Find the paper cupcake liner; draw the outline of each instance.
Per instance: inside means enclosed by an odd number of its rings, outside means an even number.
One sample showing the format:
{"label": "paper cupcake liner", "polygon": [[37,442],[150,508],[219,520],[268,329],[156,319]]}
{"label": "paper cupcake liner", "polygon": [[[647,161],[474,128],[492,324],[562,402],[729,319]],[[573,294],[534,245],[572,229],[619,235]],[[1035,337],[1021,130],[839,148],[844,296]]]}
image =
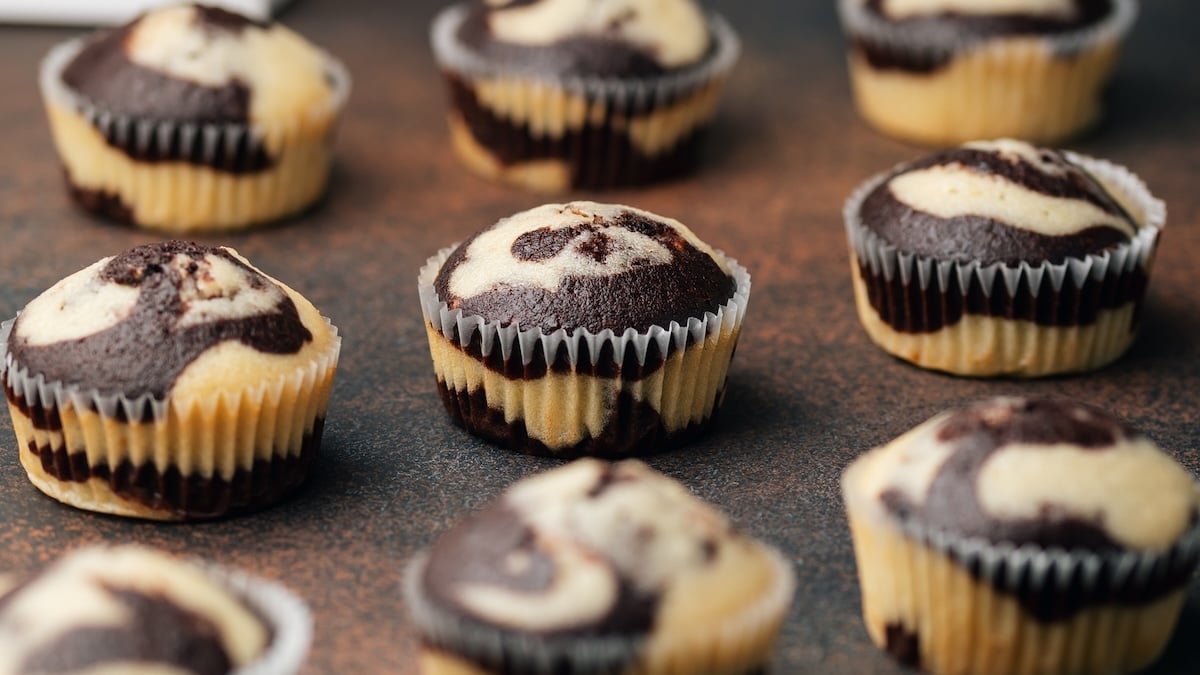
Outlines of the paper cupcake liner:
{"label": "paper cupcake liner", "polygon": [[[583,375],[569,378],[564,391],[553,382],[539,390],[539,378],[530,381],[497,375],[479,385],[490,400],[503,401],[506,421],[522,420],[528,425],[544,423],[558,429],[588,429],[584,439],[594,441],[583,454],[626,454],[648,450],[662,440],[657,434],[644,438],[645,426],[629,416],[607,420],[603,427],[618,432],[618,438],[596,441],[596,419],[615,397],[625,392],[655,409],[664,418],[685,419],[679,429],[667,429],[669,436],[686,435],[690,424],[702,425],[717,409],[752,287],[748,271],[719,251],[715,253],[727,263],[736,285],[734,295],[716,311],[688,319],[685,325],[674,321],[667,326],[652,326],[642,333],[630,328],[619,334],[609,329],[594,333],[585,329],[544,332],[539,328],[523,328],[515,322],[507,325],[449,307],[434,290],[435,276],[456,246],[447,247],[429,259],[418,274],[418,289],[423,315],[430,333],[432,355],[438,368],[438,339],[466,350],[477,347],[483,359],[470,355],[471,362],[486,370],[486,363],[502,363],[505,371],[522,369],[535,362],[551,364],[565,355],[572,374],[581,366],[588,373],[611,363],[622,375],[615,377]],[[438,373],[448,389],[463,395],[470,393],[468,373]],[[666,359],[660,370],[646,377],[631,376],[626,366],[646,367],[649,359]],[[508,444],[528,452],[542,452],[514,438]],[[671,357],[682,352],[686,367],[672,368]],[[551,401],[563,408],[548,419],[545,407]],[[469,420],[471,410],[449,410],[456,418]],[[465,424],[472,433],[484,431]]]}
{"label": "paper cupcake liner", "polygon": [[403,581],[406,606],[424,642],[472,663],[488,664],[528,675],[583,675],[600,672],[615,672],[615,667],[623,665],[622,671],[648,675],[663,673],[711,673],[715,675],[740,675],[764,664],[794,596],[795,580],[790,563],[774,549],[763,546],[775,575],[775,583],[754,602],[724,620],[696,624],[693,634],[668,634],[656,632],[642,636],[593,636],[558,637],[502,628],[444,609],[425,596],[419,581],[429,556],[423,552],[416,554],[407,565]]}
{"label": "paper cupcake liner", "polygon": [[[840,0],[839,9],[844,30],[852,40],[870,45],[872,49],[913,63],[947,64],[928,73],[876,68],[851,58],[851,77],[858,107],[864,117],[883,132],[918,142],[939,145],[954,144],[979,138],[1016,137],[1047,144],[1058,142],[1091,125],[1099,117],[1101,93],[1114,64],[1118,47],[1137,17],[1137,0],[1117,0],[1109,17],[1093,25],[1056,34],[978,36],[955,30],[914,32],[902,22],[893,24],[867,11],[862,0]],[[895,78],[894,73],[912,77]]]}
{"label": "paper cupcake liner", "polygon": [[[1134,298],[1134,316],[1145,292],[1134,287],[1133,272],[1140,267],[1149,276],[1159,235],[1166,222],[1166,206],[1152,195],[1142,181],[1126,169],[1106,161],[1067,152],[1068,159],[1090,173],[1116,195],[1118,199],[1142,224],[1132,239],[1104,251],[1054,263],[1007,265],[1002,262],[985,265],[975,261],[965,263],[938,259],[905,252],[881,238],[862,223],[859,215],[864,199],[905,165],[877,174],[856,189],[845,204],[843,213],[850,249],[858,265],[865,266],[874,277],[881,277],[892,292],[884,293],[885,312],[860,302],[859,313],[894,316],[905,325],[917,325],[922,316],[940,316],[943,308],[934,301],[944,293],[957,293],[964,297],[973,289],[979,289],[988,300],[1001,293],[1010,300],[1025,291],[1031,297],[1030,308],[1035,311],[1041,292],[1061,293],[1068,286],[1079,291],[1078,311],[1097,313],[1100,291]],[[1129,345],[1136,325],[1114,321],[1079,326],[1103,331],[1094,338],[1095,346],[1111,345],[1116,353],[1096,355],[1099,362],[1111,361]],[[1015,339],[1004,325],[1006,321],[1026,319],[1032,328],[1034,316],[969,315],[964,308],[963,318],[979,316],[979,331],[971,337],[977,343],[1002,345]],[[1044,363],[1044,372],[1027,373],[1039,375],[1078,369],[1090,356],[1066,350],[1058,361],[1054,356]],[[997,373],[1019,372],[1021,364],[1001,364]],[[906,287],[919,289],[920,293],[905,292]],[[857,267],[852,271],[857,280],[861,274]],[[920,364],[922,359],[903,356]],[[1030,348],[1038,352],[1036,341]]]}
{"label": "paper cupcake liner", "polygon": [[[497,63],[482,57],[457,41],[457,30],[467,15],[467,5],[454,5],[443,10],[434,20],[430,35],[435,58],[449,79],[453,94],[456,85],[478,91],[485,86],[495,94],[479,104],[495,124],[489,124],[486,135],[471,132],[469,119],[456,133],[469,135],[469,139],[455,138],[460,156],[476,171],[535,189],[560,190],[569,187],[603,188],[646,183],[686,171],[694,165],[700,135],[715,113],[722,87],[740,55],[740,42],[732,28],[719,15],[709,15],[709,26],[715,46],[701,64],[678,72],[649,77],[558,77],[531,70],[518,63]],[[549,161],[563,163],[567,176],[539,173],[537,169],[521,169],[524,164],[539,165]],[[507,166],[496,154],[506,152],[523,158]],[[451,116],[463,116],[463,107],[455,95]]]}
{"label": "paper cupcake liner", "polygon": [[313,620],[311,612],[305,602],[283,585],[202,560],[193,560],[195,564],[216,581],[241,599],[272,628],[272,638],[264,653],[252,662],[234,670],[232,675],[292,675],[300,671],[310,647],[313,631]]}
{"label": "paper cupcake liner", "polygon": [[[134,398],[46,379],[43,375],[29,372],[6,348],[15,318],[0,324],[0,363],[21,459],[35,485],[60,501],[89,510],[156,519],[191,519],[215,517],[260,508],[279,500],[304,480],[318,448],[341,345],[335,326],[323,317],[333,335],[329,348],[289,374],[232,391],[218,391],[185,407],[149,394]],[[147,465],[155,470],[153,485],[130,484],[133,478],[115,470],[126,461],[139,476]],[[47,447],[55,454],[54,468],[63,478],[50,473],[40,452]],[[213,480],[204,491],[193,482],[196,477]],[[38,457],[32,456],[30,447],[39,449]]]}
{"label": "paper cupcake liner", "polygon": [[[910,523],[882,522],[849,495],[845,496],[862,586],[863,613],[874,640],[896,656],[935,673],[1014,673],[1033,674],[1130,672],[1151,663],[1166,645],[1183,604],[1183,593],[1200,559],[1200,524],[1194,524],[1166,551],[1130,551],[1098,553],[963,538]],[[898,624],[911,633],[912,644],[899,648],[887,639],[885,625]],[[1028,607],[1032,604],[1046,615],[1040,617]]]}
{"label": "paper cupcake liner", "polygon": [[[130,116],[108,111],[73,91],[61,78],[64,70],[92,36],[85,35],[55,46],[40,63],[39,84],[50,118],[56,145],[71,182],[82,167],[105,184],[70,183],[81,205],[111,217],[130,220],[136,225],[173,232],[234,229],[283,217],[303,209],[318,198],[326,185],[331,161],[328,141],[351,88],[350,74],[340,62],[324,53],[325,67],[333,86],[329,101],[286,120],[257,121],[253,123],[201,123]],[[122,153],[128,161],[119,164],[82,156],[69,115],[76,115],[102,137],[104,146]],[[86,192],[99,192],[101,197],[85,197]]]}

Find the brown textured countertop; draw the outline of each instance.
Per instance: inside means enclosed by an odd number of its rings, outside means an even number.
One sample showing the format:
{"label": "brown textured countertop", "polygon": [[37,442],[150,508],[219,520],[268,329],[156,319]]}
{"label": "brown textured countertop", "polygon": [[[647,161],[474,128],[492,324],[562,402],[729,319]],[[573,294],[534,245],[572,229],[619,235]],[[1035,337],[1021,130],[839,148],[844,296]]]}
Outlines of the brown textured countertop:
{"label": "brown textured countertop", "polygon": [[[795,562],[800,587],[776,655],[774,673],[887,673],[899,670],[870,645],[859,616],[853,559],[837,487],[840,470],[851,457],[906,430],[947,406],[999,393],[1023,392],[1083,399],[1128,418],[1195,472],[1200,472],[1200,175],[1200,49],[1194,41],[1200,6],[1187,0],[1154,0],[1145,6],[1118,68],[1106,123],[1070,148],[1128,165],[1169,205],[1170,217],[1151,283],[1142,335],[1124,359],[1096,374],[1031,382],[967,380],[924,372],[892,359],[870,343],[855,318],[840,210],[847,193],[865,177],[924,151],[883,137],[858,121],[851,104],[833,1],[714,2],[742,33],[746,47],[709,145],[706,168],[693,178],[650,189],[584,196],[624,202],[679,218],[706,240],[736,256],[755,275],[749,317],[731,373],[725,406],[715,430],[696,445],[651,458],[650,463],[726,509],[745,529],[781,547]],[[443,125],[443,91],[427,50],[426,28],[439,3],[306,0],[287,12],[283,20],[345,59],[356,84],[338,139],[338,164],[330,195],[318,209],[289,223],[256,232],[200,239],[233,245],[263,269],[299,289],[338,324],[346,340],[317,471],[303,491],[285,504],[254,516],[198,525],[159,525],[92,515],[59,505],[31,487],[20,468],[8,418],[0,422],[0,571],[30,572],[71,546],[94,541],[137,541],[195,554],[282,580],[306,598],[316,613],[316,634],[306,673],[413,673],[414,636],[402,606],[398,575],[410,554],[515,479],[553,463],[496,450],[451,426],[438,400],[415,293],[415,272],[429,254],[499,218],[546,200],[476,179],[451,158]],[[70,207],[36,91],[36,63],[52,44],[78,31],[0,26],[0,316],[8,317],[51,283],[97,259],[158,236],[91,220]],[[1192,673],[1200,659],[1200,585],[1194,585],[1177,634],[1154,673]]]}

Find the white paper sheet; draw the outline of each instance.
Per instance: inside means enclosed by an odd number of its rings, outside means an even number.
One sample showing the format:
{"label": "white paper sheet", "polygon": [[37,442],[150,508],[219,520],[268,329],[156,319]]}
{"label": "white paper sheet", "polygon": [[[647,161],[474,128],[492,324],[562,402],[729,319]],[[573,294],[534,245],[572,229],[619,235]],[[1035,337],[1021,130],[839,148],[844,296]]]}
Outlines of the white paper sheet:
{"label": "white paper sheet", "polygon": [[[27,24],[110,25],[122,23],[151,7],[170,4],[177,4],[180,0],[0,0],[0,23]],[[218,5],[257,19],[269,18],[290,0],[205,0],[205,4]]]}

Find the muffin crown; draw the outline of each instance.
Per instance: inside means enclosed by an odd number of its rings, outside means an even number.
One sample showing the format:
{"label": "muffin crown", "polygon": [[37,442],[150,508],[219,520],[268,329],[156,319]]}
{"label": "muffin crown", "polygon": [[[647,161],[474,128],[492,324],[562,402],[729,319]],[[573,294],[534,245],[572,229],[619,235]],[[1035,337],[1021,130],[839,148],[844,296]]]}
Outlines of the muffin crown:
{"label": "muffin crown", "polygon": [[128,546],[112,548],[98,547],[77,551],[0,595],[0,672],[81,672],[89,669],[135,664],[177,668],[190,673],[219,675],[256,660],[272,640],[271,631],[247,605],[194,567],[149,550]]}
{"label": "muffin crown", "polygon": [[66,278],[29,303],[15,321],[6,346],[12,362],[46,379],[101,391],[117,391],[132,399],[149,394],[160,400],[166,397],[182,371],[205,351],[230,339],[265,354],[295,354],[314,339],[291,297],[283,288],[230,250],[175,240],[136,248],[98,262]]}
{"label": "muffin crown", "polygon": [[902,166],[864,198],[859,211],[862,224],[885,241],[906,252],[935,259],[985,264],[1060,263],[1069,258],[1078,259],[1130,241],[1139,231],[1141,214],[1131,214],[1121,197],[1059,151],[1039,148],[1020,141],[973,142]]}
{"label": "muffin crown", "polygon": [[885,21],[904,24],[911,30],[952,33],[962,31],[977,35],[1006,35],[1054,33],[1078,29],[1094,25],[1112,14],[1114,9],[1114,0],[859,0],[869,13]]}
{"label": "muffin crown", "polygon": [[993,542],[1087,551],[1166,550],[1197,522],[1200,502],[1194,478],[1146,438],[1107,413],[1083,404],[1052,400],[1000,398],[939,415],[868,456],[862,484],[886,515],[922,532],[935,531]]}
{"label": "muffin crown", "polygon": [[257,22],[222,9],[198,5],[180,5],[147,12],[123,27],[94,36],[65,68],[61,79],[72,91],[111,114],[158,120],[218,124],[288,119],[328,106],[334,95],[332,75],[327,74],[326,57],[303,38],[279,24]]}
{"label": "muffin crown", "polygon": [[686,324],[689,319],[715,312],[732,297],[737,287],[724,260],[680,222],[626,206],[574,202],[566,204],[548,204],[504,219],[460,244],[439,270],[434,285],[437,294],[449,307],[493,321],[550,331],[583,328],[595,333],[609,328],[618,334],[629,328],[642,332],[654,325]]}
{"label": "muffin crown", "polygon": [[693,0],[669,0],[654,2],[641,0],[481,0],[474,3],[459,33],[462,42],[492,59],[524,65],[539,72],[583,76],[633,76],[654,75],[695,64],[709,53],[712,42],[705,15]]}
{"label": "muffin crown", "polygon": [[724,546],[738,545],[742,538],[733,532],[726,518],[691,495],[685,488],[634,460],[611,464],[595,460],[583,460],[517,483],[500,499],[441,538],[431,550],[422,583],[434,600],[482,622],[515,630],[556,636],[583,635],[644,634],[655,625],[656,612],[672,581],[714,563]]}

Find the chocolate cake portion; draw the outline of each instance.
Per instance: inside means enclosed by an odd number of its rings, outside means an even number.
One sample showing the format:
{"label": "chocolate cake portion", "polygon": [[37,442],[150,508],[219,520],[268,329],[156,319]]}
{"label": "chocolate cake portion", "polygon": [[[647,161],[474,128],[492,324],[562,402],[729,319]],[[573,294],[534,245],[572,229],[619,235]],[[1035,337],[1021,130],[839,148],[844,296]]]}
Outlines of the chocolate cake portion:
{"label": "chocolate cake portion", "polygon": [[851,45],[873,68],[881,70],[897,70],[915,73],[932,73],[947,65],[956,56],[956,51],[985,39],[1009,37],[1052,36],[1090,28],[1113,16],[1115,11],[1114,0],[1073,0],[1069,11],[1064,13],[1048,2],[1044,12],[990,10],[988,2],[979,2],[977,11],[963,12],[960,3],[946,3],[944,9],[931,2],[929,11],[897,14],[889,6],[888,0],[862,0],[862,10],[872,21],[879,22],[887,32],[895,36],[893,40],[872,39],[868,34],[855,34]]}
{"label": "chocolate cake portion", "polygon": [[585,329],[596,334],[607,329],[619,334],[630,328],[642,333],[655,325],[664,327],[715,311],[731,299],[737,287],[731,275],[703,244],[678,222],[624,206],[577,202],[545,205],[502,220],[459,245],[443,265],[434,282],[436,293],[452,308],[493,321],[549,331]]}
{"label": "chocolate cake portion", "polygon": [[[230,339],[266,354],[296,354],[313,336],[300,319],[295,304],[280,286],[226,249],[179,241],[168,241],[135,248],[85,269],[31,302],[15,322],[6,346],[16,364],[49,380],[105,392],[119,393],[132,400],[147,394],[163,401],[181,372],[205,351]],[[72,330],[61,339],[46,339],[46,331],[64,322],[96,328],[85,335]]]}

